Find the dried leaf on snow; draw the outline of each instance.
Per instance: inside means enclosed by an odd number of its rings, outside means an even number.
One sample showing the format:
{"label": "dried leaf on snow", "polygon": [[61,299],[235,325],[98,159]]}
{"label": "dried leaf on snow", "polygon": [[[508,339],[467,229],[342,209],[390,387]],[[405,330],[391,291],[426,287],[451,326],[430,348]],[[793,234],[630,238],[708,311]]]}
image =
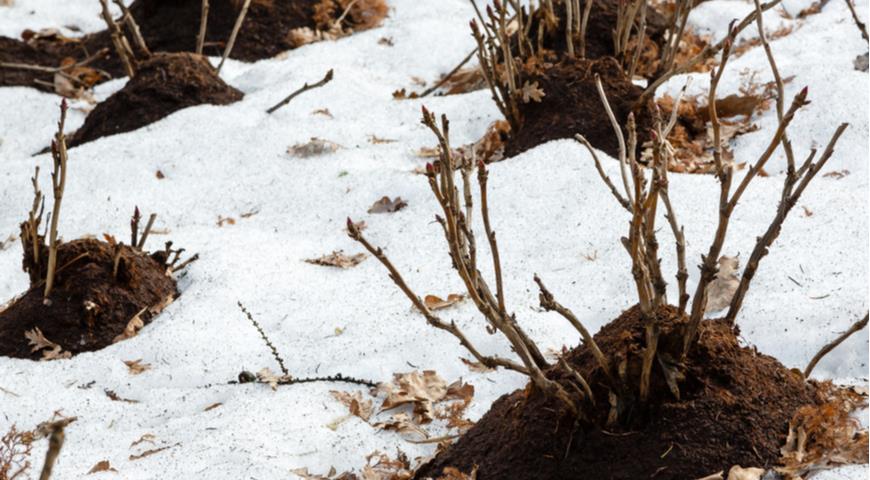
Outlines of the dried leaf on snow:
{"label": "dried leaf on snow", "polygon": [[537,102],[541,102],[542,98],[545,96],[545,92],[540,88],[537,81],[530,84],[527,80],[523,86],[521,90],[522,99],[524,103],[528,103],[531,101]]}
{"label": "dried leaf on snow", "polygon": [[280,375],[280,376],[271,371],[268,367],[262,369],[256,373],[257,380],[261,383],[267,384],[274,390],[276,390],[278,384],[291,379],[291,376]]}
{"label": "dried leaf on snow", "polygon": [[429,434],[417,423],[412,418],[409,414],[402,412],[391,416],[389,420],[385,422],[379,422],[372,425],[376,428],[395,431],[401,434],[417,434],[424,438],[429,438]]}
{"label": "dried leaf on snow", "polygon": [[729,471],[727,478],[727,480],[761,480],[763,475],[765,474],[765,469],[753,467],[748,468],[744,468],[738,465],[734,465]]}
{"label": "dried leaf on snow", "polygon": [[435,371],[427,370],[421,373],[417,371],[406,373],[395,373],[393,383],[381,383],[378,387],[379,391],[385,393],[387,397],[382,404],[381,411],[393,409],[406,404],[413,404],[414,412],[418,419],[418,423],[426,423],[434,419],[434,409],[433,404],[444,399],[447,394],[447,383]]}
{"label": "dried leaf on snow", "polygon": [[88,474],[92,474],[102,472],[117,472],[116,468],[113,468],[108,460],[102,460],[93,466],[88,472]]}
{"label": "dried leaf on snow", "polygon": [[434,295],[426,295],[424,298],[425,305],[431,310],[438,310],[447,308],[464,300],[464,295],[460,294],[449,294],[446,300]]}
{"label": "dried leaf on snow", "polygon": [[399,196],[392,200],[388,196],[384,196],[373,204],[368,210],[368,213],[372,214],[387,213],[392,213],[404,208],[409,204],[400,198]]}
{"label": "dried leaf on snow", "polygon": [[358,417],[367,422],[368,422],[374,412],[373,403],[371,399],[364,400],[360,391],[351,392],[337,391],[330,391],[333,397],[348,407],[350,414]]}
{"label": "dried leaf on snow", "polygon": [[312,137],[308,142],[294,145],[288,148],[288,153],[297,157],[306,158],[336,152],[340,146],[336,143],[315,137]]}
{"label": "dried leaf on snow", "polygon": [[142,373],[150,369],[151,365],[146,363],[142,363],[142,359],[136,360],[128,360],[122,361],[128,368],[130,375],[137,375]]}
{"label": "dried leaf on snow", "polygon": [[351,256],[345,255],[341,249],[337,251],[334,251],[330,254],[319,257],[320,258],[306,259],[304,262],[317,265],[335,267],[345,269],[353,267],[365,260],[366,255],[362,253],[355,254]]}

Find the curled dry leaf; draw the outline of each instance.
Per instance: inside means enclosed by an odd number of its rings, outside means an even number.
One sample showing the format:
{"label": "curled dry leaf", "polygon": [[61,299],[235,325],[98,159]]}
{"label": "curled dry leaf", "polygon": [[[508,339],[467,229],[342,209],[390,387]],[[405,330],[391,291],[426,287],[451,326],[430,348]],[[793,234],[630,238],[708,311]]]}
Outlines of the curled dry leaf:
{"label": "curled dry leaf", "polygon": [[262,369],[256,373],[257,380],[261,383],[267,384],[274,390],[276,390],[278,384],[287,381],[291,380],[291,377],[283,375],[280,376],[271,371],[268,367]]}
{"label": "curled dry leaf", "polygon": [[157,438],[154,434],[150,433],[144,433],[140,438],[135,441],[131,443],[130,448],[143,443],[147,442],[155,445],[156,438]]}
{"label": "curled dry leaf", "polygon": [[467,474],[454,467],[448,467],[444,468],[442,474],[436,480],[477,480],[477,466],[474,466],[471,471]]}
{"label": "curled dry leaf", "polygon": [[373,413],[373,403],[371,399],[364,400],[360,391],[351,392],[337,391],[330,391],[333,397],[348,407],[350,414],[358,417],[367,422],[368,422]]}
{"label": "curled dry leaf", "polygon": [[317,265],[335,267],[345,269],[353,267],[365,260],[366,255],[362,253],[355,254],[351,256],[345,255],[341,249],[337,251],[334,251],[330,254],[319,257],[320,258],[306,259],[304,262]]}
{"label": "curled dry leaf", "polygon": [[751,468],[744,468],[738,465],[734,465],[729,471],[727,480],[761,480],[763,475],[765,474],[765,470],[761,468],[749,467]]}
{"label": "curled dry leaf", "polygon": [[392,200],[387,196],[384,196],[373,204],[368,210],[368,213],[372,214],[385,213],[392,213],[407,207],[407,202],[398,197]]}
{"label": "curled dry leaf", "polygon": [[434,418],[434,411],[433,404],[444,399],[447,394],[447,383],[435,371],[427,370],[421,373],[417,371],[406,373],[395,373],[393,382],[379,384],[378,389],[387,395],[381,407],[382,411],[393,409],[406,404],[413,404],[415,414],[419,423],[427,423]]}
{"label": "curled dry leaf", "polygon": [[447,308],[464,300],[464,295],[460,294],[449,294],[446,300],[434,295],[426,295],[424,298],[425,305],[431,310],[439,310]]}
{"label": "curled dry leaf", "polygon": [[715,278],[707,287],[706,293],[707,299],[705,310],[707,312],[715,312],[723,309],[729,305],[738,286],[740,281],[738,272],[740,265],[738,257],[730,257],[722,255],[719,260],[719,270]]}
{"label": "curled dry leaf", "polygon": [[127,324],[123,332],[114,338],[112,343],[116,343],[136,336],[139,330],[144,327],[144,322],[140,316],[147,310],[147,307],[139,311]]}
{"label": "curled dry leaf", "polygon": [[840,179],[850,174],[850,171],[846,169],[842,170],[836,171],[833,171],[823,174],[823,177],[833,178],[836,179]]}
{"label": "curled dry leaf", "polygon": [[296,144],[288,148],[288,153],[296,157],[305,158],[327,154],[337,151],[341,147],[336,143],[315,137],[311,137],[309,141],[305,143]]}
{"label": "curled dry leaf", "polygon": [[419,435],[423,438],[429,438],[429,434],[417,423],[412,418],[409,414],[402,412],[391,416],[391,417],[388,421],[375,423],[373,426],[379,429],[395,431],[401,434],[415,434]]}
{"label": "curled dry leaf", "polygon": [[460,359],[472,372],[479,373],[488,373],[496,370],[486,366],[479,362],[467,359],[461,356]]}
{"label": "curled dry leaf", "polygon": [[408,480],[413,478],[414,473],[407,456],[399,450],[396,459],[392,459],[386,454],[376,451],[366,457],[366,463],[361,473],[361,480]]}
{"label": "curled dry leaf", "polygon": [[40,329],[37,327],[24,333],[24,334],[31,346],[31,352],[36,352],[43,349],[41,360],[50,360],[71,358],[71,353],[63,351],[61,346],[49,340],[45,337]]}
{"label": "curled dry leaf", "polygon": [[131,454],[128,458],[129,461],[135,461],[155,454],[174,447],[180,445],[180,443],[177,443],[173,445],[168,445],[161,447],[144,451],[144,452],[137,454]]}
{"label": "curled dry leaf", "polygon": [[530,101],[537,102],[541,102],[542,98],[545,96],[545,92],[540,88],[537,81],[530,84],[527,80],[521,89],[521,93],[522,99],[524,103],[529,103]]}
{"label": "curled dry leaf", "polygon": [[152,364],[142,363],[142,359],[138,359],[136,360],[127,360],[122,362],[128,367],[130,375],[138,375],[150,369]]}
{"label": "curled dry leaf", "polygon": [[357,480],[356,476],[348,472],[344,472],[338,475],[334,467],[330,467],[329,471],[325,475],[321,475],[310,473],[306,467],[301,468],[291,469],[290,472],[305,480]]}
{"label": "curled dry leaf", "polygon": [[92,474],[102,472],[117,472],[116,468],[113,468],[108,460],[102,460],[93,466],[88,472],[88,474]]}

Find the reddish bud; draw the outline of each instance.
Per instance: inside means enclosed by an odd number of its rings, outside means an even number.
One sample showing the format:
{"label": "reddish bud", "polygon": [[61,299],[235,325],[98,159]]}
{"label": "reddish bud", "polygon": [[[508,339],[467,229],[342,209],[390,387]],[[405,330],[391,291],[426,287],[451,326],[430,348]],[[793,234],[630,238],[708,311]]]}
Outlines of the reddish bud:
{"label": "reddish bud", "polygon": [[483,160],[479,160],[478,163],[478,168],[481,170],[485,171],[485,164]]}
{"label": "reddish bud", "polygon": [[801,90],[800,94],[802,97],[806,97],[808,94],[808,86],[806,86]]}
{"label": "reddish bud", "polygon": [[349,217],[347,217],[347,229],[350,231],[352,231],[354,227],[354,224],[351,218]]}
{"label": "reddish bud", "polygon": [[61,104],[61,109],[64,113],[68,108],[68,104],[66,98],[63,98]]}
{"label": "reddish bud", "polygon": [[434,167],[431,163],[427,162],[425,166],[426,172],[430,173],[434,173]]}

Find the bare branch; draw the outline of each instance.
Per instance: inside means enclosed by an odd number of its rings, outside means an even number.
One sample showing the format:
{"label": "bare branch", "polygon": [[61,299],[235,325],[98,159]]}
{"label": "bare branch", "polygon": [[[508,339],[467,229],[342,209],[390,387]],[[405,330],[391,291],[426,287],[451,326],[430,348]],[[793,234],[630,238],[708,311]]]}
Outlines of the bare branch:
{"label": "bare branch", "polygon": [[230,36],[223,53],[222,58],[217,67],[217,74],[219,75],[223,65],[231,53],[239,31],[242,25],[252,0],[245,0],[237,18]]}
{"label": "bare branch", "polygon": [[868,319],[870,319],[870,313],[868,313],[860,320],[855,323],[846,331],[831,342],[822,347],[818,353],[813,357],[803,372],[803,377],[808,378],[819,361],[853,334],[865,328],[868,324]]}
{"label": "bare branch", "polygon": [[60,108],[61,114],[58,124],[58,130],[52,143],[51,148],[53,163],[53,170],[51,175],[54,199],[49,236],[49,255],[45,282],[44,299],[48,299],[54,284],[58,245],[57,230],[67,171],[67,155],[66,138],[63,132],[68,107],[66,99],[62,99]]}
{"label": "bare branch", "polygon": [[118,25],[114,20],[110,12],[107,0],[100,0],[102,7],[102,16],[110,31],[112,40],[116,53],[121,61],[127,76],[132,78],[135,74],[136,66],[136,62],[135,57],[125,36]]}
{"label": "bare branch", "polygon": [[272,107],[267,110],[268,115],[274,113],[275,111],[289,103],[297,96],[309,90],[315,89],[323,86],[330,82],[333,78],[333,69],[330,69],[320,81],[310,85],[307,82],[301,87]]}
{"label": "bare branch", "polygon": [[203,48],[206,36],[208,19],[209,7],[209,0],[202,0],[201,13],[200,25],[198,33],[196,40],[196,54],[202,55],[203,51]]}

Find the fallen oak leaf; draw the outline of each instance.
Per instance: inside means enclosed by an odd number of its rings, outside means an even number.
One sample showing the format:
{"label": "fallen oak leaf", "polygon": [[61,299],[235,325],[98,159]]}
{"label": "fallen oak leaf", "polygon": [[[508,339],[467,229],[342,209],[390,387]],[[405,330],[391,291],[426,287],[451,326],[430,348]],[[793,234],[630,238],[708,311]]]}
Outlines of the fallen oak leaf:
{"label": "fallen oak leaf", "polygon": [[43,350],[41,360],[45,360],[66,359],[71,358],[71,353],[63,351],[61,346],[47,339],[39,328],[35,327],[34,329],[25,332],[24,334],[31,346],[31,353],[34,353],[40,350]]}
{"label": "fallen oak leaf", "polygon": [[460,294],[449,294],[446,300],[434,295],[426,295],[424,298],[425,305],[431,310],[439,310],[447,308],[464,300],[464,295]]}
{"label": "fallen oak leaf", "polygon": [[706,292],[707,301],[705,308],[705,312],[715,312],[723,309],[730,304],[739,284],[739,277],[738,272],[740,265],[738,257],[729,257],[724,255],[719,258],[719,270],[714,279],[707,287]]}
{"label": "fallen oak leaf", "polygon": [[373,413],[373,403],[371,399],[365,400],[362,397],[362,392],[358,391],[353,392],[335,391],[329,391],[334,398],[348,407],[350,414],[358,417],[367,422],[368,422]]}
{"label": "fallen oak leaf", "polygon": [[540,88],[537,81],[530,84],[527,80],[522,87],[521,92],[523,103],[528,103],[531,101],[537,102],[541,102],[543,97],[545,96],[545,92]]}
{"label": "fallen oak leaf", "polygon": [[138,375],[150,369],[152,364],[142,363],[142,358],[137,360],[128,360],[122,361],[128,368],[130,375]]}
{"label": "fallen oak leaf", "polygon": [[391,431],[395,431],[401,434],[417,434],[425,438],[429,438],[429,434],[419,425],[413,421],[411,417],[406,413],[402,412],[391,416],[390,420],[385,422],[379,422],[373,425],[376,428]]}
{"label": "fallen oak leaf", "polygon": [[367,211],[369,214],[392,213],[407,207],[407,202],[398,197],[392,200],[387,196],[384,196],[373,204]]}
{"label": "fallen oak leaf", "polygon": [[385,393],[386,397],[381,406],[381,411],[387,411],[406,404],[412,404],[414,409],[415,417],[418,423],[429,423],[434,417],[434,403],[443,400],[447,393],[447,383],[435,371],[427,370],[421,373],[417,371],[406,373],[395,373],[393,383],[381,383],[378,387],[379,391]]}
{"label": "fallen oak leaf", "polygon": [[117,469],[113,468],[108,460],[102,460],[93,466],[88,472],[88,474],[92,474],[102,472],[113,472],[117,473]]}
{"label": "fallen oak leaf", "polygon": [[334,251],[330,254],[322,256],[318,258],[306,259],[305,262],[310,264],[334,267],[345,269],[353,267],[365,260],[366,256],[364,253],[360,253],[350,256],[345,255],[341,249],[337,251]]}

